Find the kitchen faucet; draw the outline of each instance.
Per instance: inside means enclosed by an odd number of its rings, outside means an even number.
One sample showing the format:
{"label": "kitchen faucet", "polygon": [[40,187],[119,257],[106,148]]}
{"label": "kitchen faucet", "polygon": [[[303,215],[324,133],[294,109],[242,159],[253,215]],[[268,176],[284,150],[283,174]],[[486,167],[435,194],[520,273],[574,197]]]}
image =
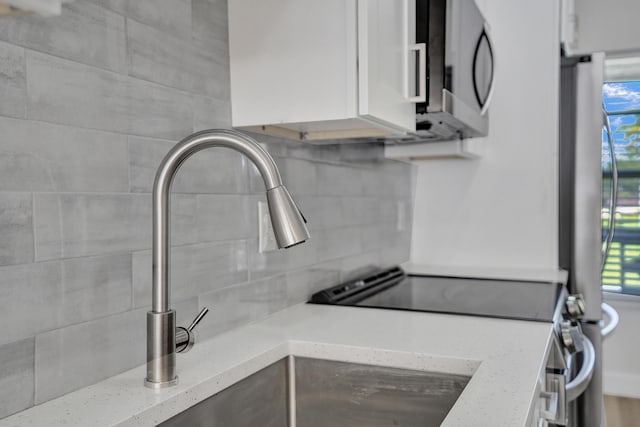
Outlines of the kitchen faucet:
{"label": "kitchen faucet", "polygon": [[215,147],[224,147],[236,150],[249,158],[256,166],[265,183],[268,207],[276,241],[280,248],[287,248],[306,241],[309,237],[305,219],[282,183],[281,177],[273,159],[255,140],[239,132],[228,130],[207,130],[192,134],[175,145],[163,159],[156,173],[153,189],[152,291],[152,310],[147,313],[147,375],[144,385],[150,388],[159,388],[176,385],[178,380],[176,373],[176,352],[187,352],[194,344],[193,329],[208,311],[205,307],[188,328],[176,327],[176,314],[169,305],[170,293],[170,191],[174,176],[186,159],[200,150]]}

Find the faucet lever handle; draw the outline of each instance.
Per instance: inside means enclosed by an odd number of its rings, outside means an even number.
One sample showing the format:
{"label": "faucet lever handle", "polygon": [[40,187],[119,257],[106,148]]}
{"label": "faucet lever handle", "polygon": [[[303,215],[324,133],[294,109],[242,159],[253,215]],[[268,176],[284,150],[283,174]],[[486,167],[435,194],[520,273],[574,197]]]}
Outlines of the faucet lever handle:
{"label": "faucet lever handle", "polygon": [[189,332],[193,331],[193,330],[199,323],[208,312],[210,310],[206,307],[204,307],[192,322],[188,328],[187,328]]}
{"label": "faucet lever handle", "polygon": [[187,352],[192,348],[195,343],[195,336],[193,330],[207,313],[208,313],[209,309],[205,307],[200,312],[192,322],[189,327],[176,327],[176,353],[183,353]]}

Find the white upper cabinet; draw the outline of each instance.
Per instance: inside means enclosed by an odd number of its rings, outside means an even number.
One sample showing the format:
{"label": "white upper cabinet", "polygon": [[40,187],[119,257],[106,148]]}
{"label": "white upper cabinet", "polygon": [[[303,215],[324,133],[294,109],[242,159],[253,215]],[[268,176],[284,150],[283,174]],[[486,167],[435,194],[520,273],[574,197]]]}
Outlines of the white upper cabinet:
{"label": "white upper cabinet", "polygon": [[640,15],[640,0],[564,0],[561,2],[562,8],[562,41],[566,52],[569,56],[590,54],[594,52],[603,52],[614,55],[640,52],[640,35],[638,31],[638,19]]}
{"label": "white upper cabinet", "polygon": [[415,130],[415,55],[413,45],[415,37],[415,11],[409,0],[229,0],[229,9],[232,121],[234,127],[296,139],[305,140],[386,136]]}
{"label": "white upper cabinet", "polygon": [[[414,58],[408,54],[415,39],[415,2],[406,0],[399,1],[379,0],[358,0],[358,73],[359,115],[375,122],[378,121],[383,125],[397,126],[404,130],[415,130],[415,105],[409,99],[409,93],[414,90],[414,85],[409,86],[411,75],[416,76],[409,69],[409,61]],[[409,8],[410,2],[414,7]]]}

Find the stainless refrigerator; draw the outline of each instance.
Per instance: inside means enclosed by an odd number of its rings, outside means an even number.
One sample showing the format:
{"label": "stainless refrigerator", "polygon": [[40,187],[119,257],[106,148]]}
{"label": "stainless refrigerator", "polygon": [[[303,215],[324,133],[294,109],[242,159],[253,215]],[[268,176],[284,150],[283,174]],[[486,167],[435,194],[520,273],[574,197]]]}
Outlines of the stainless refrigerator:
{"label": "stainless refrigerator", "polygon": [[[559,214],[559,266],[569,272],[569,289],[571,294],[581,294],[584,299],[584,313],[580,320],[582,331],[593,344],[593,355],[579,354],[572,370],[577,371],[589,355],[595,359],[587,389],[569,405],[569,426],[598,427],[605,425],[603,406],[602,365],[603,355],[602,346],[603,306],[601,284],[601,273],[605,253],[610,247],[615,230],[613,221],[603,230],[601,214],[604,203],[612,214],[615,210],[616,194],[616,177],[615,156],[609,156],[614,163],[606,169],[613,176],[611,188],[605,188],[603,193],[602,142],[603,128],[609,125],[602,108],[602,93],[604,74],[604,54],[598,53],[593,55],[562,59],[560,74]],[[616,317],[609,306],[604,305],[609,317]],[[613,151],[613,141],[609,140],[605,146]],[[604,134],[611,136],[610,132]]]}

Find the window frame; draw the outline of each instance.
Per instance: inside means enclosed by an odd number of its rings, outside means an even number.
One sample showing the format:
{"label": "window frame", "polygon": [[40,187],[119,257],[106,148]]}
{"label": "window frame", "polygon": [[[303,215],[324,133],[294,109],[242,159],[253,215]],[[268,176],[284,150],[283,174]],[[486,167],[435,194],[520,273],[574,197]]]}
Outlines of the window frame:
{"label": "window frame", "polygon": [[[608,298],[615,300],[623,299],[628,300],[631,298],[640,300],[640,264],[640,255],[637,256],[637,261],[631,262],[625,262],[625,245],[638,245],[637,251],[640,251],[640,217],[638,219],[638,226],[636,230],[623,229],[627,234],[637,233],[637,239],[628,240],[628,234],[625,239],[619,239],[621,230],[617,223],[618,219],[618,209],[620,206],[619,200],[614,212],[610,213],[610,221],[613,214],[613,221],[616,221],[616,230],[613,237],[612,246],[617,243],[619,252],[616,256],[620,259],[617,264],[610,264],[609,260],[612,256],[610,252],[607,258],[604,262],[604,267],[601,276],[601,288]],[[617,116],[636,116],[640,123],[640,108],[632,108],[623,110],[607,111],[605,99],[607,85],[629,83],[640,84],[640,79],[623,82],[604,82],[603,87],[603,111],[610,120]],[[607,265],[616,265],[620,266],[620,281],[619,285],[605,284],[607,269]],[[618,176],[619,182],[623,179],[636,179],[640,180],[640,153],[638,153],[638,169],[625,169],[621,170],[618,166]],[[634,272],[638,274],[637,285],[627,286],[625,282],[625,272]],[[617,130],[611,127],[610,129],[614,143],[614,154],[618,161],[616,140],[615,135]],[[604,192],[604,184],[607,177],[611,178],[611,172],[606,173],[603,166],[602,183],[602,191]],[[640,181],[638,187],[638,209],[640,214]],[[635,269],[624,269],[624,265],[636,265]],[[603,132],[603,144],[608,141],[605,141]],[[640,99],[640,91],[638,91],[638,96]],[[640,143],[640,135],[637,138]],[[603,215],[605,207],[602,207]],[[606,230],[603,228],[603,235]]]}

